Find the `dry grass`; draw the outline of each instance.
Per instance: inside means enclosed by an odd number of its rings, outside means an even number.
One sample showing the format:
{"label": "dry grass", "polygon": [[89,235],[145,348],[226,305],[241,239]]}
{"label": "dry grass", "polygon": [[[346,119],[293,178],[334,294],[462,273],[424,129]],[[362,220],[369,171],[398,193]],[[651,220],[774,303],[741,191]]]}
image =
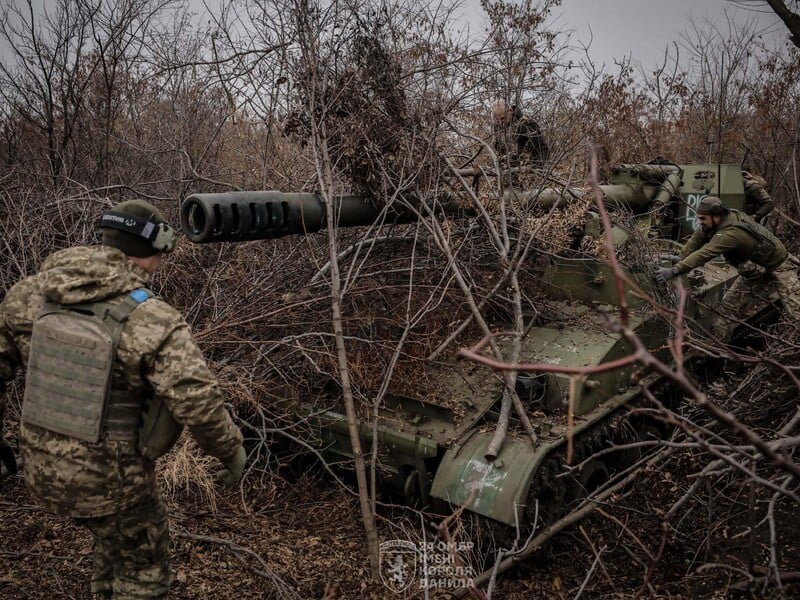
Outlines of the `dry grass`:
{"label": "dry grass", "polygon": [[172,450],[158,461],[157,471],[159,475],[159,489],[167,501],[174,503],[182,499],[190,498],[196,503],[202,506],[207,506],[210,512],[217,512],[217,489],[214,483],[214,473],[221,468],[217,460],[202,452],[191,437],[184,432]]}

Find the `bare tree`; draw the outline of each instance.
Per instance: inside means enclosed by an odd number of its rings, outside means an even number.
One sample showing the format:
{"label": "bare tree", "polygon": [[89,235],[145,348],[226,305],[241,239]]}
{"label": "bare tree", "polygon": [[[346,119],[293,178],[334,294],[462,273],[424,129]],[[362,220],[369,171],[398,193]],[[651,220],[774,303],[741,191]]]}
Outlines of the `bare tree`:
{"label": "bare tree", "polygon": [[789,0],[787,3],[782,0],[727,0],[733,4],[742,5],[748,7],[754,5],[766,5],[770,7],[775,14],[783,21],[790,33],[790,39],[795,46],[800,47],[800,16],[797,11],[798,4],[797,0]]}
{"label": "bare tree", "polygon": [[[660,153],[682,163],[707,160],[709,139],[724,139],[723,160],[738,162],[747,150],[773,181],[788,217],[797,212],[793,154],[797,133],[799,63],[793,55],[762,53],[755,33],[734,23],[695,23],[680,45],[669,48],[656,74],[640,73],[624,62],[614,74],[561,68],[560,36],[547,28],[547,13],[557,2],[488,3],[489,28],[482,37],[463,38],[452,28],[450,4],[241,0],[224,4],[199,25],[174,3],[61,1],[48,15],[7,9],[2,32],[17,45],[0,72],[4,137],[0,210],[2,288],[35,269],[46,254],[72,243],[93,243],[92,219],[109,201],[131,193],[150,197],[175,217],[178,199],[191,192],[257,189],[315,192],[325,201],[327,235],[203,247],[182,245],[155,286],[186,309],[208,356],[230,381],[226,387],[258,456],[247,481],[268,480],[283,458],[271,452],[272,435],[288,440],[320,459],[323,435],[317,417],[346,411],[357,485],[350,493],[357,495],[374,574],[379,538],[399,531],[385,518],[377,488],[386,463],[378,439],[387,414],[399,397],[436,402],[436,379],[445,369],[463,373],[454,351],[502,328],[512,334],[492,348],[493,357],[519,366],[531,360],[522,343],[548,307],[540,285],[545,262],[562,252],[593,253],[596,247],[574,247],[570,231],[582,227],[586,205],[542,207],[536,201],[542,187],[583,184],[587,142],[605,143],[614,162],[640,162]],[[672,412],[653,403],[646,414],[670,422],[682,435],[662,444],[667,451],[621,477],[627,482],[667,471],[676,460],[692,466],[670,500],[650,496],[637,508],[656,528],[638,530],[614,510],[633,493],[624,484],[599,491],[605,511],[641,573],[636,588],[651,589],[671,550],[663,530],[690,537],[688,521],[703,516],[709,538],[732,522],[718,510],[732,496],[754,493],[753,515],[776,528],[766,575],[747,573],[762,586],[788,576],[781,564],[781,509],[799,493],[788,456],[796,447],[796,417],[774,428],[765,416],[737,410],[733,398],[742,395],[780,415],[792,401],[792,380],[780,364],[794,364],[793,344],[771,345],[764,355],[723,356],[746,366],[753,379],[707,389],[690,380],[696,405],[690,413]],[[541,116],[555,153],[547,168],[519,175],[517,190],[506,195],[490,139],[489,106],[500,95]],[[536,438],[527,421],[536,416],[519,401],[513,368],[500,377],[486,376],[499,401],[490,455],[501,451],[509,434]],[[596,507],[590,500],[555,526],[500,552],[494,577]],[[336,200],[347,194],[360,196],[380,215],[371,226],[353,231],[337,227]],[[612,548],[590,548],[591,566],[573,592],[588,594],[611,561]],[[403,482],[422,502],[431,474],[417,464]],[[246,485],[239,491],[243,506],[249,510],[254,492]],[[633,452],[656,445],[656,440],[641,440]],[[456,413],[466,400],[439,407]],[[451,204],[462,210],[457,218],[444,213]],[[454,517],[438,533],[460,526]],[[767,388],[764,379],[780,379],[780,386]],[[719,347],[695,350],[720,355]]]}

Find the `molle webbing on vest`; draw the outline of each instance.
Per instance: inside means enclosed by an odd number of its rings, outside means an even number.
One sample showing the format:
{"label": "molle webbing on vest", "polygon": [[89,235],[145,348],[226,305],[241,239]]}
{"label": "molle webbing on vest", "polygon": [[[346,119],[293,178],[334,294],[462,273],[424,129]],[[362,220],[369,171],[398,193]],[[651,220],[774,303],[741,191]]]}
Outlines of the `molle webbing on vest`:
{"label": "molle webbing on vest", "polygon": [[76,305],[62,305],[46,303],[33,326],[22,415],[22,422],[95,444],[102,439],[117,440],[136,440],[141,417],[141,402],[132,393],[110,389],[116,351],[122,329],[131,312],[152,295],[148,290],[140,289],[132,292],[117,304],[95,303]]}
{"label": "molle webbing on vest", "polygon": [[762,225],[751,220],[732,210],[731,213],[736,213],[740,220],[731,222],[730,226],[736,227],[745,231],[758,241],[750,260],[764,267],[768,270],[774,269],[785,261],[788,256],[788,252],[785,247],[771,231]]}
{"label": "molle webbing on vest", "polygon": [[142,416],[142,399],[140,394],[123,390],[116,390],[112,389],[109,395],[104,422],[104,438],[113,441],[136,441],[138,437],[138,431]]}

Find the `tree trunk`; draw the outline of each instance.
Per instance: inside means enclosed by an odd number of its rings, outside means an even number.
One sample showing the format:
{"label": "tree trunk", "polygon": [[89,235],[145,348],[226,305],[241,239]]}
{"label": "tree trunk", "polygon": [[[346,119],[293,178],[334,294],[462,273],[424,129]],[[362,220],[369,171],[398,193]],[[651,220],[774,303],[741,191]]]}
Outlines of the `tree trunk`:
{"label": "tree trunk", "polygon": [[330,282],[332,320],[343,399],[353,453],[359,500],[368,545],[372,577],[376,580],[380,578],[379,544],[374,515],[371,509],[370,492],[368,485],[366,467],[359,432],[359,425],[353,397],[343,330],[341,286],[336,237],[337,216],[334,212],[331,195],[333,187],[330,160],[324,126],[318,127],[314,124],[312,128],[312,137],[316,164],[326,208],[327,231],[329,236]]}

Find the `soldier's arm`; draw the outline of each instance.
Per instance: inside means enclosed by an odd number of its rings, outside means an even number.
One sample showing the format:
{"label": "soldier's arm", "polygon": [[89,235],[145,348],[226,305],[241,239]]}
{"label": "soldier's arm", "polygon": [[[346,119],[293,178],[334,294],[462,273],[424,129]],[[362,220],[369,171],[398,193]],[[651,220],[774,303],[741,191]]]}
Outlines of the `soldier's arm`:
{"label": "soldier's arm", "polygon": [[676,274],[684,273],[703,265],[707,262],[728,251],[735,249],[740,244],[734,230],[728,230],[716,234],[705,244],[698,249],[685,256],[681,261],[676,264]]}
{"label": "soldier's arm", "polygon": [[205,452],[225,463],[229,462],[242,444],[242,435],[224,406],[222,393],[191,333],[188,324],[181,318],[179,323],[169,334],[157,352],[147,375],[147,379],[157,395],[162,398],[176,421],[186,426],[197,443]]}
{"label": "soldier's arm", "polygon": [[2,430],[4,417],[5,403],[5,381],[0,380],[0,481],[2,478],[2,472],[3,466],[9,474],[16,474],[18,470],[16,459],[12,447],[2,438]]}
{"label": "soldier's arm", "polygon": [[757,211],[753,215],[753,219],[759,221],[774,209],[774,202],[764,187],[757,183],[753,182],[747,188],[747,193],[758,207]]}
{"label": "soldier's arm", "polygon": [[506,136],[506,129],[497,125],[493,125],[493,146],[498,159],[505,155],[508,152]]}
{"label": "soldier's arm", "polygon": [[543,161],[547,159],[549,154],[549,149],[546,144],[540,128],[536,122],[527,117],[523,117],[523,119],[519,122],[517,136],[518,152],[521,154],[526,151],[535,158]]}
{"label": "soldier's arm", "polygon": [[20,362],[19,352],[14,342],[11,330],[7,323],[5,316],[6,304],[5,300],[0,306],[0,461],[9,473],[17,473],[16,461],[11,447],[4,441],[2,434],[6,405],[6,381],[12,378],[17,366]]}
{"label": "soldier's arm", "polygon": [[696,229],[692,235],[682,248],[680,254],[681,258],[685,258],[699,249],[705,242],[703,231],[700,229]]}
{"label": "soldier's arm", "polygon": [[1,323],[0,326],[0,439],[2,436],[2,431],[7,400],[6,399],[6,380],[10,379],[13,375],[13,369],[11,365],[11,361],[8,359],[10,347],[9,340],[3,333]]}
{"label": "soldier's arm", "polygon": [[2,429],[3,421],[6,405],[5,382],[13,378],[17,367],[20,365],[21,358],[13,336],[11,328],[6,317],[6,313],[13,304],[13,288],[0,305],[0,432]]}

